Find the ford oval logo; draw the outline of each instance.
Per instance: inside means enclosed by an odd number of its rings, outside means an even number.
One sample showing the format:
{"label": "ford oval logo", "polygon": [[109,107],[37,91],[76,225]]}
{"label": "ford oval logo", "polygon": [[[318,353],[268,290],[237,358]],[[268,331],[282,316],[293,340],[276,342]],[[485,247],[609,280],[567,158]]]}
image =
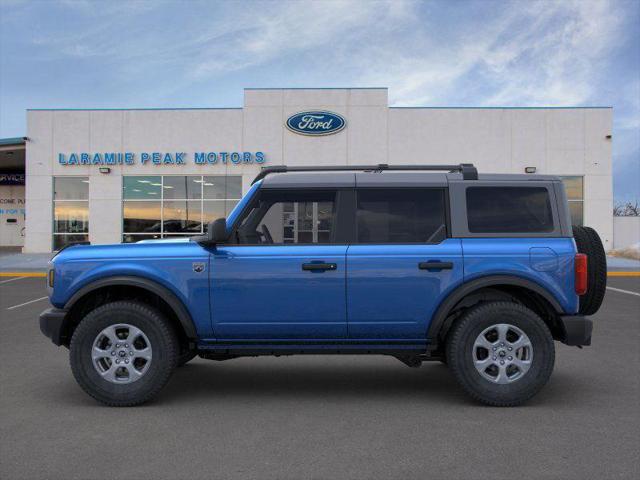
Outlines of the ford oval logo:
{"label": "ford oval logo", "polygon": [[308,111],[294,114],[288,118],[286,125],[288,129],[296,133],[304,135],[317,136],[333,134],[342,130],[346,125],[345,119],[340,115],[332,112],[324,111]]}

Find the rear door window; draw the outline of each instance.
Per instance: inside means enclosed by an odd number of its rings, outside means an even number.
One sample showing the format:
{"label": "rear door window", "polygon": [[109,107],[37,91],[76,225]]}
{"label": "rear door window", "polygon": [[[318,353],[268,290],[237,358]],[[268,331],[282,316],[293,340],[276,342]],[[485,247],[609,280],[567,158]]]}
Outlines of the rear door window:
{"label": "rear door window", "polygon": [[545,233],[554,231],[554,225],[550,199],[548,190],[543,187],[513,187],[479,186],[466,188],[466,201],[469,232],[476,233]]}
{"label": "rear door window", "polygon": [[446,238],[445,194],[443,189],[388,189],[362,189],[357,191],[357,243],[438,243]]}

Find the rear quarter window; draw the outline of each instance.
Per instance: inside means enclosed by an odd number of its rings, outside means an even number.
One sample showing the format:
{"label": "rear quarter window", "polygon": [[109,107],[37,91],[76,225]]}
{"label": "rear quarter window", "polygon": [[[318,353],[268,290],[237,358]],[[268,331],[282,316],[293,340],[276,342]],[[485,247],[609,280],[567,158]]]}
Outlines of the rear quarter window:
{"label": "rear quarter window", "polygon": [[554,225],[550,199],[547,188],[541,187],[514,187],[481,186],[466,188],[466,199],[468,227],[469,232],[476,233],[546,233],[554,231]]}

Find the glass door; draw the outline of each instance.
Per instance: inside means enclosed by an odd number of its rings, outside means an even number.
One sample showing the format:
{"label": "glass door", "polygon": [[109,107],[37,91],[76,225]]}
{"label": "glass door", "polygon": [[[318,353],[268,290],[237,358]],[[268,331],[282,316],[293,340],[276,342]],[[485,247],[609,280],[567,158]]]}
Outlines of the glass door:
{"label": "glass door", "polygon": [[282,237],[284,243],[328,243],[330,240],[330,222],[333,207],[332,202],[287,202],[283,204],[283,233]]}

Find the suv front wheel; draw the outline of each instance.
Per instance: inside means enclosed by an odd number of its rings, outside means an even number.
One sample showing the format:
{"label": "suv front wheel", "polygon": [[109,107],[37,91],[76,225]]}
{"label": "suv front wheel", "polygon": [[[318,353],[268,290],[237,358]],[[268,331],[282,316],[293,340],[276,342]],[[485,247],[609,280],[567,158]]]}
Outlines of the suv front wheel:
{"label": "suv front wheel", "polygon": [[493,302],[473,307],[458,319],[448,336],[446,349],[447,363],[454,376],[466,392],[480,402],[494,406],[513,406],[521,404],[535,395],[547,382],[553,370],[555,355],[553,339],[548,327],[536,313],[520,304],[509,302]]}
{"label": "suv front wheel", "polygon": [[145,402],[157,394],[167,382],[178,361],[178,342],[168,321],[160,312],[149,306],[141,303],[128,301],[118,301],[103,305],[90,312],[80,323],[73,334],[70,346],[70,363],[74,377],[83,390],[99,401],[110,406],[132,406]]}

